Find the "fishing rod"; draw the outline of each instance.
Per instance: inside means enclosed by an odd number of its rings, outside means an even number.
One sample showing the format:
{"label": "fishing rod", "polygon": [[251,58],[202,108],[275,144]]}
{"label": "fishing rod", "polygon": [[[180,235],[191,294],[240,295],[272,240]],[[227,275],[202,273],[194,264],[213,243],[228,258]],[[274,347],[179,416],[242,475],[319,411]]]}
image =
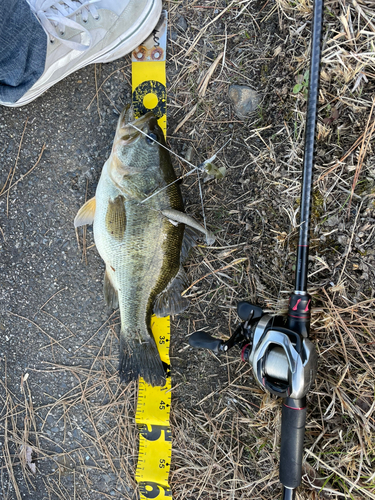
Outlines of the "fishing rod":
{"label": "fishing rod", "polygon": [[306,396],[315,380],[317,365],[317,353],[313,343],[309,340],[311,309],[311,297],[307,292],[310,220],[312,196],[313,166],[320,69],[323,10],[323,0],[314,0],[308,96],[304,151],[303,174],[300,207],[299,236],[296,267],[295,290],[290,294],[287,317],[273,316],[264,313],[260,307],[245,301],[239,302],[237,306],[238,317],[243,321],[227,341],[216,339],[204,331],[194,332],[189,339],[189,343],[192,347],[205,348],[217,353],[226,352],[235,345],[240,347],[242,360],[249,363],[253,369],[254,376],[263,389],[283,399],[282,416],[279,478],[283,487],[282,500],[294,500],[296,489],[300,484],[302,477],[302,461],[306,416]]}

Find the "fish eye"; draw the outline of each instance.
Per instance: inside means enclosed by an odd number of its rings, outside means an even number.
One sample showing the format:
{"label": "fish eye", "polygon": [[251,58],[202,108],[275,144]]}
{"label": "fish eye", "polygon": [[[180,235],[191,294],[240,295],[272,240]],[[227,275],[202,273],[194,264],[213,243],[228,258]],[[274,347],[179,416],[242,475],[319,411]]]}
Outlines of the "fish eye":
{"label": "fish eye", "polygon": [[151,145],[154,144],[154,143],[157,139],[157,135],[151,132],[146,136],[146,142]]}

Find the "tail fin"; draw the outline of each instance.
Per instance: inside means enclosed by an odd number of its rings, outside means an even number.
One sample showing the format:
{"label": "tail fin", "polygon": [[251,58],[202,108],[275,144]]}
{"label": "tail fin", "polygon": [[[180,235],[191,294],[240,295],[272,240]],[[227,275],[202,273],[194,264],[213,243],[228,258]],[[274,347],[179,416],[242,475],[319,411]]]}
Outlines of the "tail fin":
{"label": "tail fin", "polygon": [[119,373],[121,382],[129,382],[137,379],[141,377],[149,384],[153,386],[164,386],[166,382],[164,368],[154,341],[151,337],[149,341],[144,341],[141,343],[137,340],[127,337],[121,331],[120,338],[120,350]]}

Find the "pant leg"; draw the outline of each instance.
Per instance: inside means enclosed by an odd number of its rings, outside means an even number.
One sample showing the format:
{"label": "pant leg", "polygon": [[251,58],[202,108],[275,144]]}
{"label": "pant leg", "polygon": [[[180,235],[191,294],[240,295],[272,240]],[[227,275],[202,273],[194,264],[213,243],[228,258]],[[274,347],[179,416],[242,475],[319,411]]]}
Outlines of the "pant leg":
{"label": "pant leg", "polygon": [[46,59],[47,41],[47,35],[30,8],[26,0],[0,0],[0,103],[15,103],[27,92],[43,73]]}

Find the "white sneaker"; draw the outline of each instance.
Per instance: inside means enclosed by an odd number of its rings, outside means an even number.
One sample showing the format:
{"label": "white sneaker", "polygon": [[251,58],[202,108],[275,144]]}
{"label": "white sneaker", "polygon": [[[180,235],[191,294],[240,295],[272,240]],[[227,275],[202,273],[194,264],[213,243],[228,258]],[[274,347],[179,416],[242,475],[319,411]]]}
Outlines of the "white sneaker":
{"label": "white sneaker", "polygon": [[148,37],[158,22],[162,8],[162,0],[26,0],[48,35],[46,60],[44,72],[35,84],[14,104],[4,104],[11,107],[19,107],[31,102],[56,83],[75,71],[89,64],[113,61],[131,52]]}

